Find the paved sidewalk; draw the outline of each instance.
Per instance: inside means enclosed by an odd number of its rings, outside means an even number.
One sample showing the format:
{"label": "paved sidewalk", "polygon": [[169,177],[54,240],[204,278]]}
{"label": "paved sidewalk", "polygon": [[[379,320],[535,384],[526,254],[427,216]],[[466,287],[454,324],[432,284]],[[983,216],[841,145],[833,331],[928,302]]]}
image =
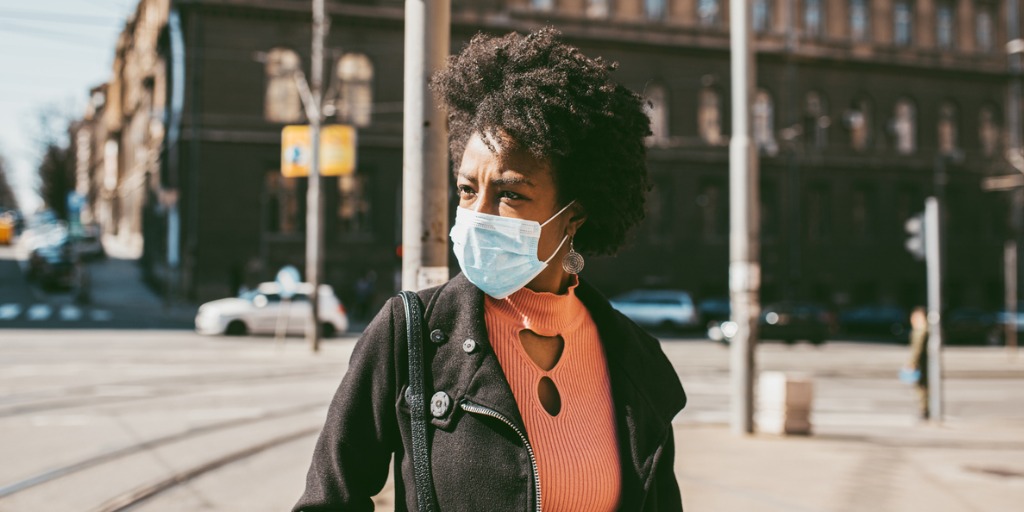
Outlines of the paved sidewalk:
{"label": "paved sidewalk", "polygon": [[940,427],[925,425],[902,428],[833,429],[807,437],[735,436],[724,426],[677,426],[676,468],[687,510],[715,512],[859,512],[966,512],[981,511],[1006,512],[1020,510],[1024,499],[1024,423],[1001,423],[956,423]]}

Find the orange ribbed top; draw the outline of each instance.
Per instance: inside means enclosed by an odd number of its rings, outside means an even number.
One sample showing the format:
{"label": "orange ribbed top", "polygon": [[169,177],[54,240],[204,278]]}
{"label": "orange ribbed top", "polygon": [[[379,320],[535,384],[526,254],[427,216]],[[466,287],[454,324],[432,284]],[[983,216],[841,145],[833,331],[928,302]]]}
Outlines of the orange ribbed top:
{"label": "orange ribbed top", "polygon": [[[600,512],[616,510],[621,490],[621,474],[613,405],[606,359],[596,327],[589,313],[576,296],[574,282],[565,295],[538,293],[525,288],[500,301],[485,295],[485,320],[489,338],[509,384],[525,424],[527,436],[534,450],[540,476],[542,505],[546,512]],[[564,341],[562,354],[550,371],[544,371],[530,358],[519,337],[521,330],[529,330],[541,336],[561,336]],[[561,399],[561,408],[555,416],[550,415],[540,401],[538,387],[545,376],[553,381]]]}

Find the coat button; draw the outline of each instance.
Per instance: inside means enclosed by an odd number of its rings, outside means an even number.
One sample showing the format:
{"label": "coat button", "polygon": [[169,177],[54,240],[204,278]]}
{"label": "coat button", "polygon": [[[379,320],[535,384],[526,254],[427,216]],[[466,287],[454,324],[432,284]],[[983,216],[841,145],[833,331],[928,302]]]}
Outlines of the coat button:
{"label": "coat button", "polygon": [[432,415],[437,418],[443,417],[449,410],[451,401],[449,395],[442,391],[434,394],[431,399],[430,407]]}
{"label": "coat button", "polygon": [[447,335],[439,329],[434,329],[430,334],[430,338],[433,343],[438,344],[442,344],[447,341]]}
{"label": "coat button", "polygon": [[472,353],[477,349],[477,344],[474,340],[470,338],[465,340],[462,346],[464,352],[468,353]]}

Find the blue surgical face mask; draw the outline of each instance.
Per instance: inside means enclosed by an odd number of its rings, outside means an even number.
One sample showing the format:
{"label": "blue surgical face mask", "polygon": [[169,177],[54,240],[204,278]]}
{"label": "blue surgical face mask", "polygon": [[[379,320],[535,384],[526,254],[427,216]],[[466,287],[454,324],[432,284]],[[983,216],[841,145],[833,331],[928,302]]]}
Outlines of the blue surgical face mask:
{"label": "blue surgical face mask", "polygon": [[545,261],[538,258],[538,245],[543,227],[556,218],[572,205],[574,200],[542,224],[534,221],[490,215],[458,207],[455,224],[450,233],[456,258],[468,280],[494,299],[502,299],[524,287],[545,269],[548,263],[563,246],[568,237],[564,236],[558,247]]}

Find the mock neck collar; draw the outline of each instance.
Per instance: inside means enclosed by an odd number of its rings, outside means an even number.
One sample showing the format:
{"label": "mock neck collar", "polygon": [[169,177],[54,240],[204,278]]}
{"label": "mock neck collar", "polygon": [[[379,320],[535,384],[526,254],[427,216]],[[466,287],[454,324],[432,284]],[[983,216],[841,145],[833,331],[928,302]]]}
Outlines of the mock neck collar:
{"label": "mock neck collar", "polygon": [[579,282],[577,275],[571,275],[566,293],[558,294],[547,292],[537,292],[524,287],[504,299],[495,299],[485,294],[486,308],[506,317],[541,336],[553,336],[565,333],[573,329],[583,320],[586,308],[575,295]]}

